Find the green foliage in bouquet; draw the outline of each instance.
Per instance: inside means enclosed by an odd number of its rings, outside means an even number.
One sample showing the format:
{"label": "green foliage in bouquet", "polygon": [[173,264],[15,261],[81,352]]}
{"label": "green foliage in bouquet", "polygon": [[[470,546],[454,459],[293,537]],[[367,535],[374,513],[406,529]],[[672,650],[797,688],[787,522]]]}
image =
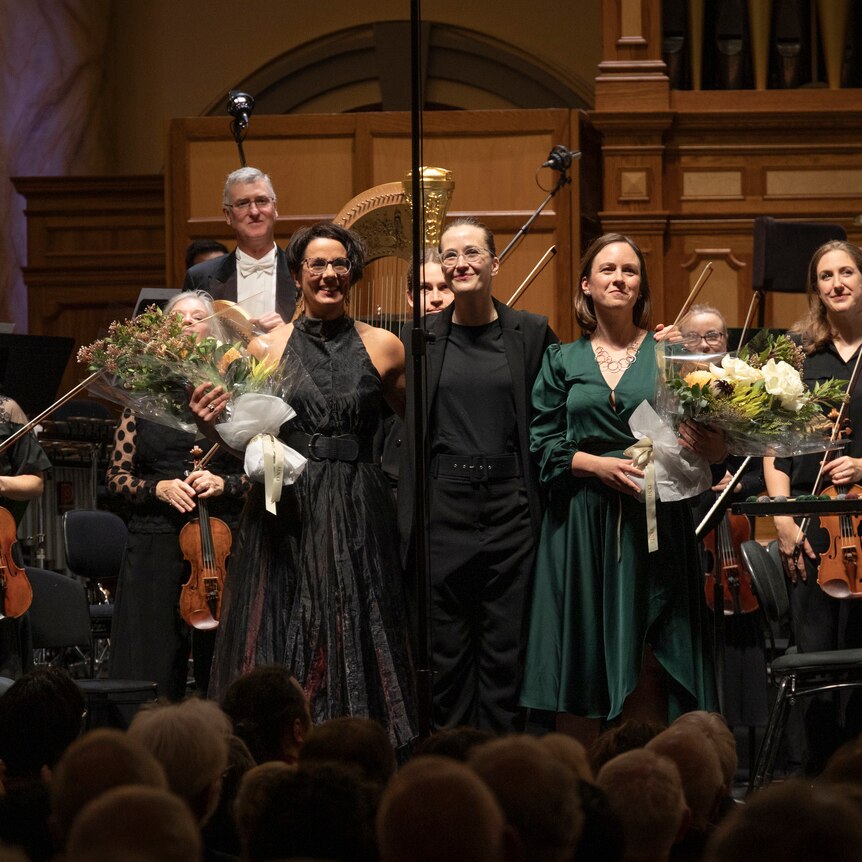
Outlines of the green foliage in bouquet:
{"label": "green foliage in bouquet", "polygon": [[772,446],[792,449],[791,438],[828,435],[824,406],[833,406],[844,398],[846,381],[831,379],[807,388],[800,377],[804,355],[799,347],[785,335],[774,336],[761,333],[749,346],[734,354],[726,354],[719,364],[694,358],[676,357],[665,365],[667,387],[677,401],[677,419],[688,418],[709,423],[725,430],[730,441],[738,444],[731,449],[740,454],[764,454]]}

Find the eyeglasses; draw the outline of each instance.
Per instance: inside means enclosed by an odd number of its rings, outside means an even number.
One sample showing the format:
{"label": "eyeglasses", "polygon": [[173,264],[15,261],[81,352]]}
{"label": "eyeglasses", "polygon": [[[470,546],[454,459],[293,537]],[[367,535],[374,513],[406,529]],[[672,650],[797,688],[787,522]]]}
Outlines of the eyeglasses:
{"label": "eyeglasses", "polygon": [[345,257],[340,257],[330,260],[319,258],[309,258],[302,261],[310,273],[318,276],[324,274],[327,268],[331,265],[333,270],[336,275],[346,275],[351,270],[351,261]]}
{"label": "eyeglasses", "polygon": [[478,264],[489,250],[473,247],[469,247],[460,253],[454,250],[450,250],[442,254],[441,261],[444,268],[451,269],[455,267],[462,256],[468,264],[473,265]]}
{"label": "eyeglasses", "polygon": [[696,344],[703,340],[711,346],[717,346],[726,342],[726,333],[715,330],[711,330],[702,335],[694,332],[682,333],[683,341],[687,344]]}
{"label": "eyeglasses", "polygon": [[275,200],[273,197],[260,196],[253,199],[241,199],[233,203],[225,203],[225,206],[232,208],[240,212],[245,212],[254,204],[258,210],[266,210],[274,204]]}

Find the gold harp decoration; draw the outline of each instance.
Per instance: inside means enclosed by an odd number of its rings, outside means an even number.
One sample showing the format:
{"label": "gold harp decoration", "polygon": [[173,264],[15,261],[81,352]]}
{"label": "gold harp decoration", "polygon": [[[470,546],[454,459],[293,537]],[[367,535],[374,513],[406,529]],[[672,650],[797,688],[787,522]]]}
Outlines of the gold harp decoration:
{"label": "gold harp decoration", "polygon": [[[412,256],[412,172],[408,172],[403,181],[386,183],[368,189],[350,200],[333,219],[335,223],[353,230],[361,235],[368,248],[367,265],[361,281],[351,293],[352,313],[357,319],[398,332],[409,317],[406,295],[407,274]],[[424,247],[437,247],[454,188],[451,171],[438,167],[421,167],[425,222]]]}

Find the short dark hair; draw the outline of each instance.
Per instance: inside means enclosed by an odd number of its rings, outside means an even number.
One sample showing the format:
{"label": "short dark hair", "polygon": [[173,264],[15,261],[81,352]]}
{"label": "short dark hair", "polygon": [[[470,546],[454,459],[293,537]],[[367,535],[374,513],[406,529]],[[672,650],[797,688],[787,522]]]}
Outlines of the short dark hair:
{"label": "short dark hair", "polygon": [[53,768],[63,752],[80,734],[85,707],[84,696],[65,668],[37,667],[17,680],[0,698],[0,755],[10,776],[36,775],[43,765]]}
{"label": "short dark hair", "polygon": [[302,688],[286,668],[275,665],[261,665],[235,680],[226,691],[222,708],[233,722],[235,734],[247,745],[257,763],[282,759],[282,742],[286,732],[298,718],[303,724],[307,724],[306,698]]}
{"label": "short dark hair", "polygon": [[367,254],[365,243],[359,234],[332,222],[324,221],[297,230],[293,235],[285,251],[288,268],[298,284],[300,270],[307,246],[313,240],[319,238],[335,240],[343,245],[351,265],[349,276],[351,285],[355,284],[362,276]]}
{"label": "short dark hair", "polygon": [[185,258],[185,265],[187,270],[194,265],[197,257],[205,254],[218,253],[223,255],[229,253],[228,248],[219,241],[211,239],[198,239],[191,242],[186,249]]}
{"label": "short dark hair", "polygon": [[440,235],[439,251],[442,253],[442,240],[444,235],[451,229],[462,226],[475,227],[482,231],[484,235],[484,241],[492,257],[496,257],[496,247],[493,232],[484,223],[473,217],[460,217],[446,224],[443,229]]}
{"label": "short dark hair", "polygon": [[594,260],[601,250],[611,244],[624,243],[630,246],[637,256],[640,267],[640,285],[639,296],[633,308],[633,323],[640,328],[648,328],[651,320],[651,299],[645,259],[640,249],[632,239],[625,235],[617,233],[609,233],[599,237],[590,244],[581,259],[577,283],[575,287],[574,310],[577,322],[585,334],[591,334],[595,331],[597,322],[592,298],[584,294],[582,287],[583,280],[589,278]]}

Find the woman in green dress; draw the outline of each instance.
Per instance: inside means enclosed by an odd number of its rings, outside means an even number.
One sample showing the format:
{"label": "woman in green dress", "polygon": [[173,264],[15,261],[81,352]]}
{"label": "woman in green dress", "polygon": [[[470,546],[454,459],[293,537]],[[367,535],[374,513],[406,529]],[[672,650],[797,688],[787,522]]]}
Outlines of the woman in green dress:
{"label": "woman in green dress", "polygon": [[[638,498],[642,473],[623,452],[636,441],[627,422],[640,402],[654,400],[657,378],[655,341],[679,338],[674,327],[648,332],[651,304],[643,254],[629,237],[611,233],[592,242],[581,263],[575,313],[584,335],[579,341],[549,347],[533,391],[534,418],[531,427],[531,444],[548,497],[537,559],[522,706],[557,713],[557,727],[590,743],[604,722],[622,717],[665,721],[688,709],[714,707],[714,682],[707,649],[706,614],[690,506],[687,502],[657,503],[659,550],[649,554],[645,506]],[[681,444],[713,461],[724,457],[722,436],[699,425],[684,423],[679,430]]]}

